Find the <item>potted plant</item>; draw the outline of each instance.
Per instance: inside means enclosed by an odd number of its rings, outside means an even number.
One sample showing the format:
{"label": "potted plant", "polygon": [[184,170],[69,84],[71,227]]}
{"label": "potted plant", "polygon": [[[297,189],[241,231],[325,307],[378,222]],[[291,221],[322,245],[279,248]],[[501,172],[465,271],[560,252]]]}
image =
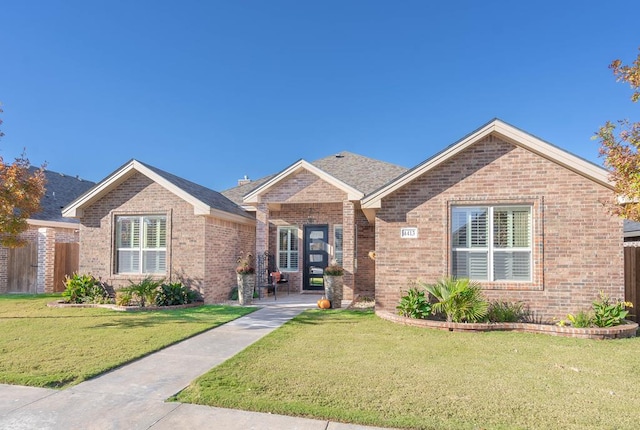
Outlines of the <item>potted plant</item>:
{"label": "potted plant", "polygon": [[247,305],[251,304],[255,287],[255,268],[253,262],[253,257],[251,253],[247,253],[246,255],[240,255],[237,260],[237,265],[236,269],[238,289],[238,298],[240,305]]}
{"label": "potted plant", "polygon": [[343,282],[344,268],[338,264],[336,260],[332,260],[331,264],[325,268],[323,277],[326,297],[331,303],[331,308],[340,308],[343,295]]}

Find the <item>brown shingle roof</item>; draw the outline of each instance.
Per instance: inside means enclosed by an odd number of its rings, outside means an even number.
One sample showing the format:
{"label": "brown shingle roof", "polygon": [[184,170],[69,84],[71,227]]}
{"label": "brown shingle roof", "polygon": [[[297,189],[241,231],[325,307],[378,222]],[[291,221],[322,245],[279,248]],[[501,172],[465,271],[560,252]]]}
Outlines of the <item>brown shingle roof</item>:
{"label": "brown shingle roof", "polygon": [[[360,191],[366,195],[391,181],[407,171],[408,169],[400,166],[345,151],[315,161],[311,164],[348,185]],[[242,198],[265,183],[277,174],[274,174],[248,183],[231,188],[222,192],[223,195],[238,204],[242,204]]]}
{"label": "brown shingle roof", "polygon": [[332,155],[315,161],[310,163],[343,182],[364,193],[365,195],[377,189],[394,179],[409,169],[396,165],[345,151],[338,154]]}

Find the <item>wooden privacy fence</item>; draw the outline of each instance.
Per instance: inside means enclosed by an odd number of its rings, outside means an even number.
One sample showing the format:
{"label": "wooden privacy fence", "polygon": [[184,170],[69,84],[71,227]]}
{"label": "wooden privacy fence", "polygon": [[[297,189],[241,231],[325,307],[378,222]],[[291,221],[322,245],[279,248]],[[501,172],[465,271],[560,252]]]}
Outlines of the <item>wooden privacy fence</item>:
{"label": "wooden privacy fence", "polygon": [[53,292],[61,292],[65,290],[64,282],[66,275],[71,275],[78,270],[79,264],[79,243],[55,243],[54,277]]}
{"label": "wooden privacy fence", "polygon": [[31,240],[21,247],[13,248],[8,248],[7,265],[7,291],[11,293],[36,293],[37,281],[38,255],[38,244],[36,240]]}
{"label": "wooden privacy fence", "polygon": [[633,303],[633,307],[630,311],[630,314],[634,314],[628,318],[637,322],[639,321],[637,313],[640,312],[638,299],[640,298],[640,247],[629,247],[624,247],[624,265],[625,287],[625,300]]}
{"label": "wooden privacy fence", "polygon": [[[22,247],[8,249],[7,264],[7,292],[12,293],[27,293],[34,294],[38,292],[37,288],[38,280],[38,244],[37,240],[32,240]],[[46,291],[60,292],[64,291],[65,287],[64,282],[66,275],[71,275],[78,270],[79,264],[79,243],[56,243],[55,248],[53,274],[53,285],[45,285]],[[45,283],[51,282],[51,278],[48,278],[45,274]]]}

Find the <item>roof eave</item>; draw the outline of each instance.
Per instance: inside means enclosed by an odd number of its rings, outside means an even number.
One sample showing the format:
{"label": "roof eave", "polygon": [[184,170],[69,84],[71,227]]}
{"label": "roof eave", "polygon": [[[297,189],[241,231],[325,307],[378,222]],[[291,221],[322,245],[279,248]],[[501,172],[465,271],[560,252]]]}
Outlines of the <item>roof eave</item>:
{"label": "roof eave", "polygon": [[362,207],[374,209],[381,207],[381,199],[406,185],[443,162],[458,154],[487,136],[494,133],[510,143],[524,148],[564,167],[593,181],[613,190],[614,184],[610,181],[608,171],[598,166],[514,127],[500,120],[495,119],[465,137],[404,174],[395,181],[368,195],[362,202]]}
{"label": "roof eave", "polygon": [[223,220],[233,222],[241,224],[253,225],[257,222],[253,218],[229,213],[229,212],[211,208],[209,212],[203,215],[207,215]]}
{"label": "roof eave", "polygon": [[344,191],[347,195],[348,200],[355,201],[359,201],[364,197],[364,193],[352,187],[310,163],[304,160],[299,160],[273,177],[268,181],[248,194],[243,199],[243,205],[255,205],[260,203],[260,196],[281,181],[293,174],[306,170],[314,174],[334,186]]}
{"label": "roof eave", "polygon": [[65,217],[74,217],[78,218],[83,216],[83,209],[89,206],[98,200],[128,179],[136,172],[143,174],[166,189],[189,203],[193,206],[195,215],[209,214],[212,209],[210,206],[178,187],[163,177],[136,160],[131,160],[87,192],[79,197],[64,208],[61,214]]}

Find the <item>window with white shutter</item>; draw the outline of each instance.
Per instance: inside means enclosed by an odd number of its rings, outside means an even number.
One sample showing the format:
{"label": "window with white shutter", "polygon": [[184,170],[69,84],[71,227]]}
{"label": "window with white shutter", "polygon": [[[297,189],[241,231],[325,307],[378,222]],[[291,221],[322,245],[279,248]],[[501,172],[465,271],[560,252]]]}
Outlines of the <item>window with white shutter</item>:
{"label": "window with white shutter", "polygon": [[122,273],[151,274],[166,272],[166,216],[158,215],[150,216],[116,216],[116,273]]}
{"label": "window with white shutter", "polygon": [[481,281],[531,281],[532,273],[532,223],[530,206],[502,206],[474,207],[458,206],[452,208],[451,220],[452,268],[452,276]]}
{"label": "window with white shutter", "polygon": [[295,226],[282,226],[278,228],[278,242],[277,246],[278,252],[278,268],[282,271],[298,271],[298,265],[299,256],[298,249],[298,228]]}

